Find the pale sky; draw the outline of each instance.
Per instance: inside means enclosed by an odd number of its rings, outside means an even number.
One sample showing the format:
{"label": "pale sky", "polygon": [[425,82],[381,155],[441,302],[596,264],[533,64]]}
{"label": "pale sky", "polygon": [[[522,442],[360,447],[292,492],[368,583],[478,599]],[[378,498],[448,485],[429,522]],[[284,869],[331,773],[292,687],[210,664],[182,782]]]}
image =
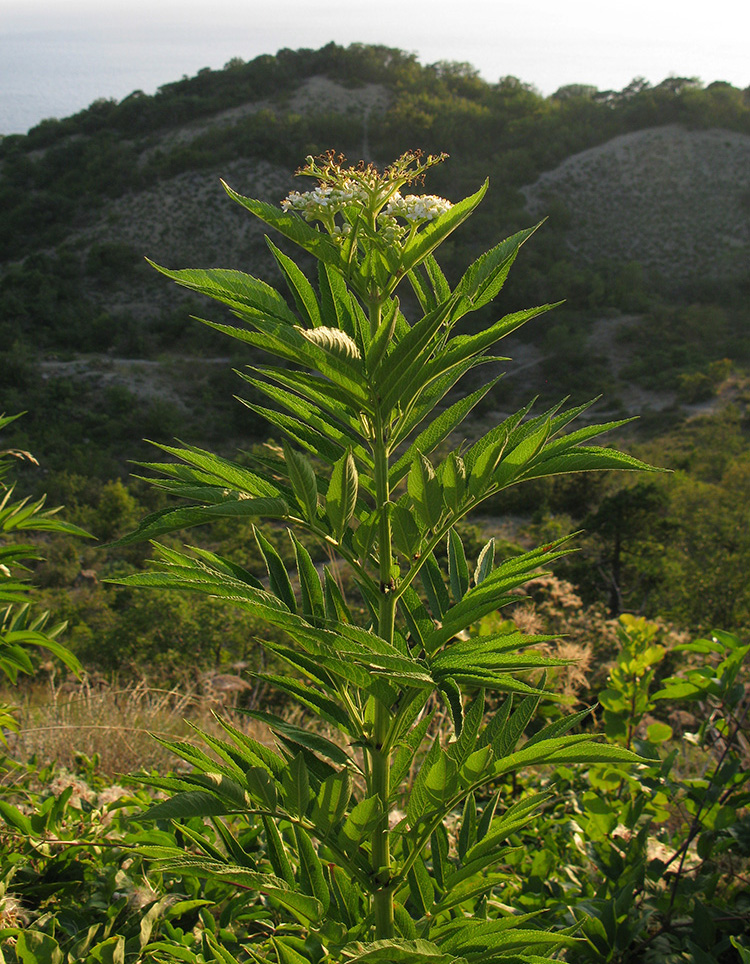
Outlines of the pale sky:
{"label": "pale sky", "polygon": [[62,116],[81,109],[100,96],[121,98],[137,88],[152,94],[158,86],[205,67],[219,68],[234,56],[245,60],[283,48],[319,47],[332,40],[343,45],[355,42],[383,44],[416,53],[424,65],[440,60],[469,61],[488,82],[511,73],[547,94],[568,83],[587,83],[603,89],[621,89],[638,75],[656,84],[670,75],[699,77],[702,81],[725,80],[740,88],[750,87],[750,0],[628,0],[525,0],[220,0],[0,0],[0,134],[21,120],[6,120],[10,109],[28,125],[49,116]]}

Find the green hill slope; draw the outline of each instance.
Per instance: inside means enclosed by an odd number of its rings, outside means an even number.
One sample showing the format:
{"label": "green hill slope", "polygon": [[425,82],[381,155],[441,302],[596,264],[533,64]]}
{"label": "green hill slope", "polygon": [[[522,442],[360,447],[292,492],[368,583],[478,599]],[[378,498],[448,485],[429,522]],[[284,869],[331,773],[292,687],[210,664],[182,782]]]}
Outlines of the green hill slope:
{"label": "green hill slope", "polygon": [[[153,97],[136,91],[121,102],[97,101],[82,113],[0,140],[0,371],[5,409],[30,409],[27,431],[41,433],[42,452],[56,458],[88,438],[83,464],[94,466],[89,450],[128,448],[153,426],[162,436],[187,423],[203,438],[265,432],[264,425],[247,425],[225,400],[227,380],[210,360],[227,349],[188,318],[205,307],[164,283],[143,261],[144,255],[171,267],[216,264],[270,278],[273,269],[261,230],[226,198],[218,181],[222,176],[239,192],[276,202],[293,187],[292,173],[305,157],[333,147],[351,158],[386,162],[407,148],[450,152],[451,161],[436,171],[427,188],[451,198],[467,194],[489,174],[492,187],[467,236],[456,235],[443,265],[448,275],[498,237],[550,216],[518,263],[503,308],[565,297],[567,305],[511,349],[524,376],[505,381],[508,405],[518,383],[552,396],[569,391],[579,399],[605,390],[611,405],[631,409],[672,406],[685,380],[694,377],[693,402],[714,390],[707,366],[727,356],[740,364],[746,358],[750,188],[750,96],[728,85],[671,78],[654,88],[638,80],[619,93],[574,85],[546,98],[514,77],[488,85],[466,64],[421,65],[410,55],[389,48],[329,45],[320,50],[283,51],[166,85]],[[74,413],[75,431],[53,413]],[[203,416],[214,404],[223,406],[220,419]],[[111,472],[115,463],[105,456],[98,471]],[[652,379],[654,353],[661,377]],[[502,390],[492,404],[504,407]]]}

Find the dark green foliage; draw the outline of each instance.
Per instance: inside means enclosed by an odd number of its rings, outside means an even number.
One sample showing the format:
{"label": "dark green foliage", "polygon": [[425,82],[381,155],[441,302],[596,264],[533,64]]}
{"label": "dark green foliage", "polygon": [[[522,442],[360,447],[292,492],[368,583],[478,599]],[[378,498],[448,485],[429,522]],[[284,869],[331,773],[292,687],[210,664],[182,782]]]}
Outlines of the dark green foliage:
{"label": "dark green foliage", "polygon": [[[635,82],[621,92],[571,88],[545,99],[529,85],[510,77],[489,85],[465,64],[419,65],[413,55],[385,47],[328,45],[320,50],[284,51],[246,63],[232,61],[223,71],[206,71],[162,87],[153,97],[136,91],[120,103],[99,100],[72,118],[44,122],[25,136],[5,137],[0,144],[3,165],[0,187],[4,215],[0,229],[0,257],[11,262],[63,243],[73,229],[87,226],[101,209],[103,200],[147,187],[161,178],[253,156],[292,169],[300,156],[320,153],[332,144],[353,156],[362,149],[362,117],[355,114],[315,112],[293,113],[285,105],[284,96],[311,77],[322,75],[344,84],[380,83],[392,98],[384,114],[373,113],[368,122],[368,137],[375,156],[392,156],[417,144],[428,151],[447,150],[454,157],[450,173],[434,172],[433,189],[450,197],[463,197],[482,172],[489,173],[494,188],[488,206],[475,217],[473,237],[458,241],[444,256],[449,277],[500,231],[511,233],[526,220],[519,188],[570,155],[632,130],[673,123],[750,131],[750,109],[741,92],[722,84],[674,83],[672,79],[654,88]],[[539,300],[539,287],[563,291],[576,310],[614,306],[636,311],[658,290],[636,265],[581,265],[561,258],[561,241],[569,213],[553,205],[549,211],[551,231],[517,272],[516,286],[520,299]],[[60,291],[60,270],[53,264],[37,265],[47,291],[57,291],[62,303],[49,344],[108,348],[114,326],[105,319],[88,330],[91,304],[73,289]],[[206,118],[252,100],[265,100],[271,105],[230,125],[214,125],[187,143],[153,149],[155,138],[175,125]],[[88,257],[85,277],[100,285],[113,275],[125,284],[134,269],[128,251],[108,243]],[[36,345],[48,341],[29,331],[24,337]]]}
{"label": "dark green foliage", "polygon": [[586,532],[580,554],[563,562],[560,572],[578,586],[586,602],[601,601],[614,616],[623,611],[641,612],[650,617],[664,616],[696,631],[709,631],[712,625],[733,625],[743,632],[750,624],[750,601],[744,576],[750,561],[745,518],[748,494],[748,443],[746,422],[734,406],[710,415],[702,415],[644,445],[640,453],[646,458],[659,456],[676,475],[612,487],[589,478],[582,484],[558,480],[543,493],[546,513],[571,515]]}
{"label": "dark green foliage", "polygon": [[[228,372],[204,375],[187,363],[181,376],[200,400],[189,413],[113,384],[93,406],[67,376],[39,380],[30,348],[151,356],[163,349],[205,352],[212,332],[187,322],[187,308],[147,321],[102,311],[79,292],[88,285],[113,287],[143,275],[139,252],[116,242],[52,249],[95,216],[99,200],[241,155],[292,164],[335,143],[356,156],[363,136],[360,117],[289,115],[282,97],[310,75],[387,84],[391,107],[368,127],[372,150],[390,156],[395,141],[451,149],[452,174],[436,169],[430,185],[453,199],[474,190],[489,169],[493,190],[473,219],[474,233],[443,245],[445,276],[429,258],[398,291],[405,315],[431,314],[460,282],[470,289],[474,314],[458,336],[482,336],[497,320],[460,268],[498,234],[526,224],[517,188],[570,154],[641,126],[675,122],[748,131],[748,99],[729,86],[673,79],[656,88],[637,82],[620,93],[568,88],[547,99],[512,77],[488,86],[467,65],[420,66],[412,56],[384,48],[328,46],[321,51],[288,51],[167,85],[154,98],[138,93],[0,142],[4,212],[0,249],[16,261],[0,279],[0,377],[9,407],[32,409],[18,443],[31,435],[68,473],[45,481],[78,523],[109,541],[150,512],[170,579],[140,572],[146,550],[135,543],[84,555],[52,536],[34,576],[69,627],[71,646],[92,670],[149,672],[172,682],[188,657],[191,671],[249,660],[278,753],[231,732],[227,744],[205,736],[212,756],[183,751],[195,773],[151,781],[172,794],[153,830],[134,822],[126,839],[117,827],[101,857],[78,846],[39,844],[42,831],[103,842],[78,809],[21,786],[24,808],[3,810],[14,852],[1,871],[31,909],[34,925],[3,950],[7,960],[66,959],[246,962],[262,940],[278,964],[315,960],[348,939],[344,960],[530,960],[568,939],[558,928],[583,923],[567,959],[627,961],[746,959],[747,900],[732,875],[747,860],[746,766],[739,758],[741,641],[722,633],[653,664],[626,645],[602,700],[606,731],[654,762],[635,777],[607,764],[582,714],[565,718],[548,705],[534,722],[542,664],[512,626],[487,638],[453,641],[557,553],[558,512],[584,523],[583,552],[560,563],[589,600],[668,616],[690,626],[749,626],[745,398],[734,411],[702,420],[641,455],[679,470],[677,477],[617,486],[591,474],[550,476],[588,463],[636,464],[586,445],[588,435],[561,435],[576,412],[512,419],[497,433],[445,456],[447,440],[467,414],[504,402],[488,378],[425,427],[418,420],[463,371],[442,375],[399,429],[411,447],[393,458],[390,484],[403,486],[390,509],[395,582],[418,575],[399,597],[400,618],[390,650],[354,629],[378,621],[382,516],[374,511],[373,461],[354,409],[367,401],[347,359],[321,344],[270,327],[233,329],[254,346],[283,348],[278,368],[255,368],[240,385]],[[611,306],[647,316],[626,334],[645,349],[625,373],[647,387],[674,388],[688,404],[710,399],[748,355],[742,288],[698,281],[667,308],[664,287],[637,264],[583,266],[559,257],[569,213],[559,204],[516,270],[513,305],[499,292],[499,310],[565,293],[569,304],[533,337],[547,353],[545,396],[570,390],[578,401],[607,387],[606,361],[586,346],[590,319]],[[368,940],[371,841],[384,820],[379,798],[363,794],[360,762],[372,733],[336,701],[359,688],[402,720],[393,747],[393,788],[421,763],[392,856],[401,876],[392,901],[396,944]],[[399,305],[388,306],[386,334],[369,342],[365,314],[347,303],[331,251],[315,285],[287,270],[291,288],[276,306],[304,328],[334,316],[393,398],[421,390],[407,370],[424,345],[406,337]],[[259,450],[220,466],[184,445],[167,448],[160,491],[118,481],[124,452],[145,459],[140,437],[218,439],[266,435],[289,441],[284,452]],[[541,555],[444,524],[473,498],[484,499],[483,511],[532,513],[546,547]],[[261,96],[278,107],[137,162],[159,131]],[[684,775],[671,755],[657,765],[668,709],[697,704],[695,742],[707,763],[700,780]],[[98,585],[78,586],[60,603],[84,563],[110,576],[117,553],[137,583],[197,589],[154,597]],[[121,840],[154,848],[137,856],[130,877],[145,867],[156,890],[153,905],[137,913],[113,893],[123,880]],[[292,699],[347,735],[339,742],[281,719]],[[311,532],[364,565],[358,587],[332,567]],[[272,524],[254,534],[255,513],[272,501],[300,527],[294,540]],[[342,384],[330,400],[294,366],[311,360]],[[435,741],[434,713],[415,722],[427,693],[457,739]],[[505,690],[488,727],[481,729],[482,686]],[[422,325],[425,338],[462,314],[458,302]],[[194,532],[173,529],[213,519],[193,554],[178,549]],[[253,322],[252,304],[226,289],[223,300]],[[64,917],[44,918],[43,896],[66,901]],[[248,474],[272,476],[278,492],[255,492]],[[167,493],[189,497],[192,507],[165,512]],[[526,765],[555,763],[554,776],[531,777]],[[256,418],[225,399],[239,390]],[[567,768],[572,757],[590,763],[586,776]],[[213,594],[238,601],[238,609],[214,606]],[[433,818],[452,807],[450,832]],[[339,656],[329,650],[331,626],[339,631]],[[653,860],[655,838],[673,854]],[[497,894],[516,911],[497,915]],[[590,840],[585,854],[575,835],[580,828]],[[655,692],[666,671],[678,675]],[[395,789],[389,805],[406,803]]]}
{"label": "dark green foliage", "polygon": [[[35,612],[31,605],[31,585],[28,578],[31,564],[43,557],[40,546],[32,542],[38,533],[53,533],[84,537],[88,535],[85,531],[58,516],[59,508],[45,508],[46,496],[34,500],[28,495],[22,498],[17,490],[17,482],[11,470],[18,461],[25,460],[36,465],[36,460],[29,452],[12,448],[0,449],[0,600],[0,671],[13,685],[17,682],[19,673],[32,675],[34,671],[34,657],[38,649],[47,650],[75,673],[80,673],[81,667],[77,660],[57,639],[65,627],[65,623],[49,624],[49,612]],[[0,725],[13,728],[13,723],[3,707],[0,711]],[[0,432],[19,416],[0,415]]]}
{"label": "dark green foliage", "polygon": [[[216,852],[228,842],[243,853],[255,850],[260,827],[237,827],[238,840],[222,824],[201,834],[195,821],[176,831],[139,823],[135,812],[150,802],[147,794],[105,784],[96,773],[96,761],[81,759],[79,771],[73,774],[53,768],[18,768],[11,781],[6,777],[1,812],[5,845],[0,860],[0,899],[4,911],[0,930],[3,958],[8,964],[98,962],[139,962],[212,961],[228,964],[251,960],[242,949],[254,927],[255,916],[242,900],[231,900],[231,885],[154,872],[150,860],[137,852],[140,847],[163,847],[197,837]],[[57,905],[62,911],[49,913]]]}
{"label": "dark green foliage", "polygon": [[642,349],[625,370],[625,374],[639,384],[652,389],[670,388],[679,392],[683,400],[689,403],[704,401],[714,395],[717,388],[731,372],[731,359],[744,364],[750,359],[750,339],[748,335],[748,313],[745,307],[715,304],[709,302],[667,307],[661,305],[649,312],[637,326],[627,332],[628,339],[639,339]]}

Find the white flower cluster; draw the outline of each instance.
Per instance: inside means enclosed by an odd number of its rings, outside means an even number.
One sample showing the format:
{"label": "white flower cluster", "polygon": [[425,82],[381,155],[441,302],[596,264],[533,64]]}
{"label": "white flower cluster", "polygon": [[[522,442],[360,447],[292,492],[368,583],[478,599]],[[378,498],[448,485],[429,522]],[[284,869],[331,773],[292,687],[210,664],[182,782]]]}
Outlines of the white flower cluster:
{"label": "white flower cluster", "polygon": [[311,191],[302,193],[293,191],[281,202],[281,206],[284,211],[294,210],[301,214],[308,221],[323,219],[334,215],[345,207],[354,203],[367,201],[366,192],[354,180],[347,179],[342,182],[341,187],[323,183]]}
{"label": "white flower cluster", "polygon": [[399,217],[411,222],[432,221],[452,208],[452,203],[445,199],[434,195],[409,195],[402,197],[397,191],[391,199],[384,212],[386,216]]}

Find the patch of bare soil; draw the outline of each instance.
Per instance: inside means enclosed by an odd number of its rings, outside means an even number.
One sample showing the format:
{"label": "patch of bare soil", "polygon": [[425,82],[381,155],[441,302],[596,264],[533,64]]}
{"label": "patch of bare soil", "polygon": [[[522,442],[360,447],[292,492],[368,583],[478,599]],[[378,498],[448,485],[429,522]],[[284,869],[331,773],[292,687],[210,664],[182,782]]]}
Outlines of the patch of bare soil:
{"label": "patch of bare soil", "polygon": [[371,83],[356,87],[348,88],[324,76],[312,76],[300,85],[292,96],[289,105],[292,110],[303,112],[313,110],[317,112],[360,113],[360,114],[383,111],[389,106],[390,94],[383,85]]}
{"label": "patch of bare soil", "polygon": [[183,125],[163,134],[158,143],[143,152],[139,161],[143,162],[157,152],[170,150],[175,147],[188,145],[198,137],[214,129],[234,126],[247,117],[267,109],[277,113],[281,110],[302,113],[342,113],[359,114],[364,118],[373,112],[382,112],[389,106],[390,94],[383,85],[374,83],[350,88],[323,76],[313,76],[302,82],[289,98],[280,98],[280,102],[264,99],[248,102]]}
{"label": "patch of bare soil", "polygon": [[552,201],[562,202],[571,221],[565,235],[571,252],[590,262],[605,257],[625,262],[636,261],[654,268],[675,281],[685,280],[698,271],[717,277],[734,277],[745,270],[750,252],[750,136],[724,130],[688,130],[673,125],[628,133],[571,157],[523,189],[531,215],[542,216],[550,210]]}
{"label": "patch of bare soil", "polygon": [[[144,190],[129,193],[108,203],[96,224],[71,234],[71,242],[84,248],[99,243],[127,244],[160,264],[173,268],[218,265],[262,276],[274,273],[274,264],[264,239],[266,227],[227,197],[220,183],[223,178],[236,192],[276,204],[298,185],[288,169],[263,160],[242,158],[207,170],[189,171],[161,180]],[[141,162],[157,151],[168,151],[179,145],[187,145],[211,128],[231,126],[261,109],[325,113],[355,113],[363,118],[363,156],[367,156],[367,128],[369,115],[387,109],[390,93],[380,84],[349,88],[324,77],[311,77],[297,88],[285,102],[252,101],[166,132],[158,142],[142,153]],[[120,290],[92,288],[88,293],[94,302],[149,318],[176,305],[175,289],[167,285],[136,285]]]}
{"label": "patch of bare soil", "polygon": [[194,387],[191,381],[188,385],[177,369],[179,361],[189,361],[190,365],[201,369],[218,364],[229,365],[230,359],[225,357],[194,359],[181,359],[175,356],[155,360],[122,358],[98,354],[78,357],[72,360],[47,359],[39,362],[42,379],[70,378],[80,383],[82,391],[93,398],[97,393],[113,386],[122,386],[142,400],[166,402],[185,412],[188,407],[185,389]]}

